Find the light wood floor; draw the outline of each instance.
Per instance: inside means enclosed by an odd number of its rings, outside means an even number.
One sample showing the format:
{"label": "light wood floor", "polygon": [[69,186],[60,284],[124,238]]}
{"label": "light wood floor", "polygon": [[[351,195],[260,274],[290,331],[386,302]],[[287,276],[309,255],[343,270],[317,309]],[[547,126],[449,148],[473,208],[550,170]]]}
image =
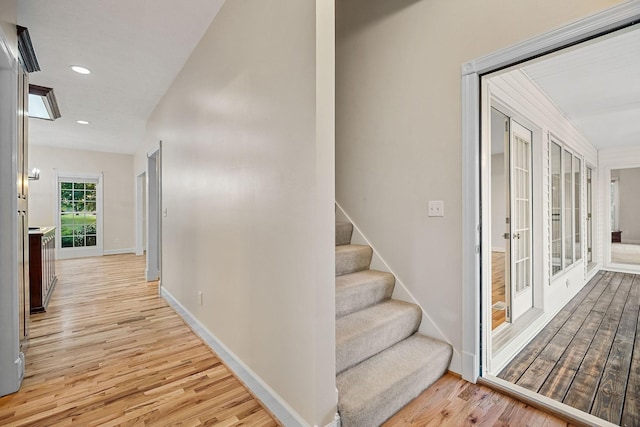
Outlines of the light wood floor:
{"label": "light wood floor", "polygon": [[447,374],[385,423],[383,427],[421,427],[434,426],[457,427],[461,426],[540,427],[569,426],[570,424],[553,416],[537,410],[523,403],[503,395],[486,387],[469,383],[451,374]]}
{"label": "light wood floor", "polygon": [[599,272],[552,320],[536,337],[498,376],[506,380],[616,424],[627,426],[640,426],[640,275],[606,272]]}
{"label": "light wood floor", "polygon": [[[160,425],[272,426],[279,425],[271,416],[157,294],[157,284],[143,281],[144,259],[129,254],[106,257],[59,261],[57,266],[60,277],[47,312],[32,316],[31,344],[27,351],[27,374],[19,393],[0,398],[0,426],[68,426]],[[451,374],[447,374],[387,422],[386,426],[456,426],[469,425],[494,426],[567,426],[567,423],[485,387],[468,383]]]}
{"label": "light wood floor", "polygon": [[19,393],[0,398],[0,426],[50,426],[71,424],[80,426],[149,425],[209,425],[232,426],[243,425],[272,426],[279,425],[216,356],[183,322],[157,293],[157,283],[144,282],[144,258],[131,255],[117,255],[105,257],[58,261],[59,279],[47,312],[32,316],[30,347],[26,351],[26,377]]}
{"label": "light wood floor", "polygon": [[492,254],[492,268],[491,272],[492,284],[492,330],[495,329],[506,321],[506,309],[497,309],[493,307],[496,303],[501,302],[506,304],[505,285],[505,253],[493,251]]}

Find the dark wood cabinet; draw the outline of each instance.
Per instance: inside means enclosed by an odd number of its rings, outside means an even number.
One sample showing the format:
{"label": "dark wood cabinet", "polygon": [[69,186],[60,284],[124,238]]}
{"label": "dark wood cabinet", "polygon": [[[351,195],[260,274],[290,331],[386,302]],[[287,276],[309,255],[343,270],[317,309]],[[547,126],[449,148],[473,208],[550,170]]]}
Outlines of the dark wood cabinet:
{"label": "dark wood cabinet", "polygon": [[612,243],[620,243],[621,241],[621,231],[612,231]]}
{"label": "dark wood cabinet", "polygon": [[57,279],[55,268],[55,227],[43,227],[36,229],[30,229],[29,234],[29,255],[30,287],[30,310],[32,314],[46,311],[49,300]]}

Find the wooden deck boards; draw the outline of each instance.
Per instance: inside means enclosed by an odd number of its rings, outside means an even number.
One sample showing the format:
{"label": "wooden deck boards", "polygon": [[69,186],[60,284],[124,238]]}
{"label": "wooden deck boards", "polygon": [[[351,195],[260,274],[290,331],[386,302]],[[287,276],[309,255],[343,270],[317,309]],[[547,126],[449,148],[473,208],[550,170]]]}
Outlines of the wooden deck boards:
{"label": "wooden deck boards", "polygon": [[554,318],[499,374],[501,378],[616,424],[640,426],[640,346],[638,338],[640,334],[640,276],[631,274],[600,272]]}

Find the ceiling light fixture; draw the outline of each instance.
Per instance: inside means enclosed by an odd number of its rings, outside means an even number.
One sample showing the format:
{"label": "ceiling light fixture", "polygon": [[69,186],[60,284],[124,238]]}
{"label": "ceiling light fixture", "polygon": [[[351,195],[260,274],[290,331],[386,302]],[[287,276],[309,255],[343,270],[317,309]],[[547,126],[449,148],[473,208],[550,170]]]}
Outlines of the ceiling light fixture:
{"label": "ceiling light fixture", "polygon": [[70,68],[77,73],[82,74],[90,74],[91,72],[90,70],[84,67],[75,65],[70,66]]}
{"label": "ceiling light fixture", "polygon": [[83,125],[88,125],[89,123],[88,121],[82,120],[77,120],[77,123]]}

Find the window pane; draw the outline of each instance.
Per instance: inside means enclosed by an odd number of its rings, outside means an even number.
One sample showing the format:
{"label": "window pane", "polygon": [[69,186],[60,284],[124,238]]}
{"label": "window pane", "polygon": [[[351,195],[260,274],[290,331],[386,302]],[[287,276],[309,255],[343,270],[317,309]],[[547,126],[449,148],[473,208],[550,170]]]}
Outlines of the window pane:
{"label": "window pane", "polygon": [[582,258],[581,231],[582,226],[581,215],[581,161],[579,158],[574,156],[573,161],[574,183],[574,237],[575,235],[574,241],[575,259],[576,261]]}
{"label": "window pane", "polygon": [[562,231],[561,190],[561,147],[555,143],[551,143],[551,226],[552,274],[556,273],[562,269]]}
{"label": "window pane", "polygon": [[572,191],[573,187],[572,177],[572,154],[568,151],[564,149],[563,156],[563,173],[564,177],[563,212],[564,227],[563,231],[564,247],[564,267],[567,267],[573,263],[573,231],[572,227],[573,219],[573,195]]}
{"label": "window pane", "polygon": [[79,182],[67,183],[61,182],[59,195],[61,208],[60,219],[61,247],[65,248],[74,247],[97,246],[97,208],[96,204],[97,196],[95,183],[87,183]]}

